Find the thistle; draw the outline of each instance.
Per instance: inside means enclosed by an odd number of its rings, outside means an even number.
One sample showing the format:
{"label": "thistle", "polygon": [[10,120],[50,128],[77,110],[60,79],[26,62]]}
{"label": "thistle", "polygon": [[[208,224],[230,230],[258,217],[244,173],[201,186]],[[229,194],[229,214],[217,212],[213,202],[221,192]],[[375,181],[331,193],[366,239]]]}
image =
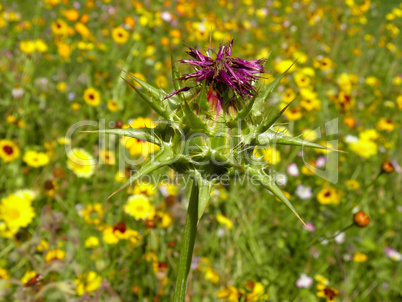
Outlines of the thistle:
{"label": "thistle", "polygon": [[[244,175],[252,178],[271,192],[285,204],[296,217],[302,221],[294,207],[276,184],[273,176],[268,173],[269,165],[262,159],[255,155],[255,149],[277,144],[282,145],[304,146],[314,148],[327,149],[323,146],[295,137],[290,137],[273,129],[273,125],[290,104],[273,116],[262,113],[269,97],[286,73],[279,76],[267,86],[256,87],[256,82],[264,71],[264,59],[248,61],[232,57],[233,40],[229,43],[221,46],[216,54],[212,55],[210,49],[206,55],[189,46],[187,53],[193,58],[181,60],[181,63],[189,65],[194,69],[192,73],[181,75],[172,59],[172,73],[175,91],[170,94],[126,73],[143,88],[139,88],[124,79],[139,95],[162,119],[154,129],[111,129],[98,131],[103,133],[123,135],[156,144],[161,148],[118,190],[112,196],[147,174],[167,166],[179,173],[193,179],[191,194],[184,228],[174,296],[172,301],[184,301],[187,285],[187,281],[198,222],[205,210],[213,186],[223,178],[227,179]],[[191,85],[182,86],[181,83],[191,81]]]}

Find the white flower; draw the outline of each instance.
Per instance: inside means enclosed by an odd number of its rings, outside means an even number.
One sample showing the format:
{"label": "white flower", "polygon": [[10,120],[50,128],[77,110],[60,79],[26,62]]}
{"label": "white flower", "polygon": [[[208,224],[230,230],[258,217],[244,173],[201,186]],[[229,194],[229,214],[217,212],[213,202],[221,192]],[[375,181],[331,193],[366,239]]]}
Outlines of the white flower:
{"label": "white flower", "polygon": [[281,173],[276,173],[275,176],[275,181],[277,185],[282,187],[285,186],[286,186],[287,182],[287,176],[285,174]]}
{"label": "white flower", "polygon": [[394,249],[388,247],[384,249],[386,250],[385,251],[388,257],[393,260],[396,261],[400,261],[402,260],[402,256],[399,252]]}
{"label": "white flower", "polygon": [[296,164],[295,163],[291,163],[287,168],[288,174],[291,176],[298,176],[299,174],[299,170]]}
{"label": "white flower", "polygon": [[302,273],[300,277],[296,282],[296,286],[300,288],[308,288],[312,285],[313,281],[313,279],[305,274],[306,273]]}
{"label": "white flower", "polygon": [[166,12],[162,12],[161,15],[161,19],[167,22],[173,21],[172,20],[172,16],[169,12],[165,11]]}
{"label": "white flower", "polygon": [[347,143],[357,142],[359,140],[358,137],[351,135],[346,135],[345,140],[346,144]]}
{"label": "white flower", "polygon": [[303,185],[299,185],[296,190],[295,193],[299,198],[303,200],[308,199],[312,197],[312,191],[311,187],[308,187]]}
{"label": "white flower", "polygon": [[334,239],[336,243],[341,244],[345,241],[345,234],[346,233],[342,232],[338,234]]}
{"label": "white flower", "polygon": [[218,238],[222,238],[223,237],[225,233],[225,229],[221,228],[220,227],[217,231],[217,234]]}
{"label": "white flower", "polygon": [[16,99],[21,98],[24,94],[24,90],[21,88],[13,88],[11,92],[12,96]]}

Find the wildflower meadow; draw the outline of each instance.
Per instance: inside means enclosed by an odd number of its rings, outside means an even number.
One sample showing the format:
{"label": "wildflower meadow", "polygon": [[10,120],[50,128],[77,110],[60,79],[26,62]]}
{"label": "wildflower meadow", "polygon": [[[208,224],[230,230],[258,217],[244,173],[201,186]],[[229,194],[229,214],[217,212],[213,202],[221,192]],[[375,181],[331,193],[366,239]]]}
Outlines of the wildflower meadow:
{"label": "wildflower meadow", "polygon": [[73,301],[204,302],[322,301],[371,302],[402,302],[402,131],[402,3],[394,0],[286,0],[223,0],[209,1],[187,0],[3,0],[0,7],[0,301],[21,302]]}

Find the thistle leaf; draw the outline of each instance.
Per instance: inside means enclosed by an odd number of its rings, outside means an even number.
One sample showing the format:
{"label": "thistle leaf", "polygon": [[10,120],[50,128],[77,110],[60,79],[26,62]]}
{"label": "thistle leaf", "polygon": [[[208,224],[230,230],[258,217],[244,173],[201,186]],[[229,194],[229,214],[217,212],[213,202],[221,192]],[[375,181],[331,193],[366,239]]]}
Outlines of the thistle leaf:
{"label": "thistle leaf", "polygon": [[126,79],[122,78],[125,82],[139,94],[143,100],[145,100],[152,109],[162,117],[170,121],[172,121],[172,117],[170,109],[166,108],[166,106],[161,106],[162,103],[153,101],[153,98],[143,92],[137,88]]}
{"label": "thistle leaf", "polygon": [[153,86],[129,73],[123,70],[126,74],[139,84],[144,90],[151,94],[153,98],[159,101],[163,101],[162,100],[167,94],[163,89],[159,89]]}
{"label": "thistle leaf", "polygon": [[172,74],[172,79],[174,88],[176,91],[180,89],[181,88],[179,83],[181,82],[177,79],[180,78],[180,74],[178,70],[177,66],[174,61],[173,59],[172,50],[171,51],[171,56]]}
{"label": "thistle leaf", "polygon": [[275,90],[278,85],[280,82],[290,69],[295,63],[295,61],[286,71],[269,84],[261,88],[255,98],[255,102],[252,109],[252,112],[254,116],[261,116],[262,114],[262,109],[267,99],[273,90]]}
{"label": "thistle leaf", "polygon": [[204,82],[202,88],[198,97],[197,98],[197,103],[201,111],[205,112],[209,110],[209,105],[207,99],[207,92],[209,88],[209,87],[204,80]]}
{"label": "thistle leaf", "polygon": [[284,203],[293,213],[301,222],[305,225],[304,221],[301,218],[291,203],[276,184],[275,183],[271,176],[267,175],[260,170],[257,170],[253,168],[247,166],[246,170],[246,174],[259,182],[260,184],[270,191]]}
{"label": "thistle leaf", "polygon": [[200,220],[210,199],[211,192],[213,187],[213,183],[211,181],[203,180],[202,182],[198,182],[199,190],[198,212],[198,217]]}
{"label": "thistle leaf", "polygon": [[216,182],[217,181],[210,181],[203,178],[200,172],[196,170],[195,170],[190,172],[190,173],[194,178],[197,182],[198,188],[199,188],[198,203],[198,219],[202,219],[201,218],[210,199],[210,195],[213,187]]}
{"label": "thistle leaf", "polygon": [[246,105],[241,111],[237,113],[234,120],[241,120],[245,118],[249,115],[252,110],[256,100],[257,96],[254,96]]}
{"label": "thistle leaf", "polygon": [[155,157],[147,162],[132,176],[117,190],[108,197],[108,199],[110,198],[139,179],[145,175],[149,174],[154,171],[160,168],[168,165],[171,159],[172,150],[171,149],[166,147],[162,147],[162,148],[155,156]]}
{"label": "thistle leaf", "polygon": [[116,129],[92,130],[93,131],[80,131],[82,132],[89,133],[110,134],[125,136],[148,142],[159,145],[161,144],[161,142],[158,138],[153,135],[155,133],[159,133],[159,131],[158,127],[150,129],[151,128],[134,129],[136,128]]}
{"label": "thistle leaf", "polygon": [[189,125],[187,126],[190,126],[192,130],[199,129],[206,131],[207,129],[207,127],[204,123],[191,109],[187,101],[185,101],[183,109],[184,109],[185,117],[185,123]]}
{"label": "thistle leaf", "polygon": [[[180,102],[177,96],[171,97],[168,99],[164,99],[167,95],[167,94],[163,89],[159,89],[145,82],[124,70],[121,70],[124,72],[131,78],[139,84],[146,92],[152,96],[152,98],[148,97],[149,101],[151,101],[155,100],[155,102],[159,104],[160,103],[164,104],[166,110],[170,109],[170,110],[174,111],[180,106]],[[142,97],[146,96],[146,94],[141,91],[142,93]],[[139,89],[135,89],[138,94]],[[132,86],[131,82],[130,84],[129,82],[130,86]]]}
{"label": "thistle leaf", "polygon": [[330,150],[332,149],[326,147],[297,137],[293,137],[287,136],[281,132],[273,131],[275,130],[268,129],[267,131],[257,136],[256,141],[256,145],[261,146],[274,144],[289,145],[307,147],[319,149],[326,149]]}
{"label": "thistle leaf", "polygon": [[290,102],[272,118],[268,118],[266,121],[262,122],[257,131],[258,133],[262,133],[269,129],[278,119],[278,118],[282,116],[283,114],[288,108],[296,99],[296,98]]}

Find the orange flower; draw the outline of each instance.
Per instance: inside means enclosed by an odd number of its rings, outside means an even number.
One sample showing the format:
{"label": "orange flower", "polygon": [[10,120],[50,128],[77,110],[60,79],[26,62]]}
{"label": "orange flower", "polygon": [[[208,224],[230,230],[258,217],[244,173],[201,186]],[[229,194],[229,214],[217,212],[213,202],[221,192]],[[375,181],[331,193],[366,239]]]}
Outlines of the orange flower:
{"label": "orange flower", "polygon": [[65,12],[65,17],[70,21],[75,21],[79,18],[79,14],[77,10],[73,9],[71,9]]}

